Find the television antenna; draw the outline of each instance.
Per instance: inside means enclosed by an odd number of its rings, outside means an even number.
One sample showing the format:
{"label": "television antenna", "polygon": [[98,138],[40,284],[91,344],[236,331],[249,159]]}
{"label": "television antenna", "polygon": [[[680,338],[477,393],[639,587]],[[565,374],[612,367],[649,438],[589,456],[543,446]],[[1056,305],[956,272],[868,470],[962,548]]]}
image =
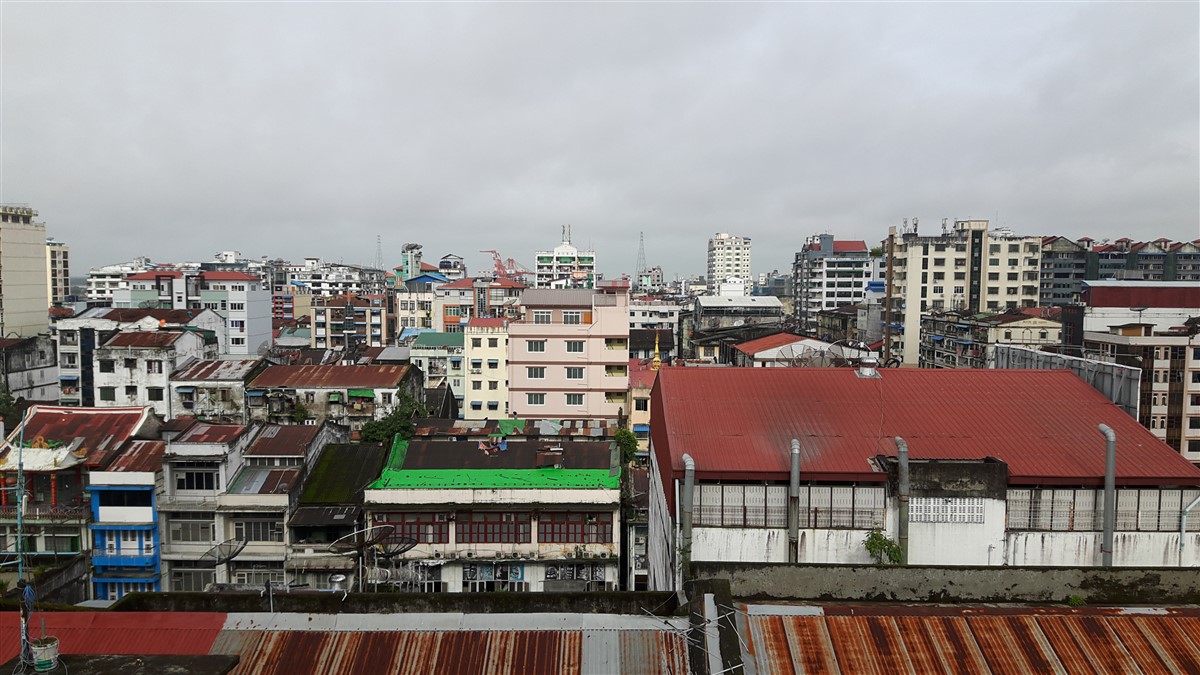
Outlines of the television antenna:
{"label": "television antenna", "polygon": [[217,544],[201,555],[196,565],[203,568],[211,568],[215,569],[218,565],[226,564],[242,552],[248,543],[242,539],[233,538]]}
{"label": "television antenna", "polygon": [[389,524],[371,526],[351,533],[340,538],[329,545],[328,550],[332,553],[354,557],[357,565],[356,574],[359,592],[363,590],[363,573],[366,568],[364,559],[369,552],[372,556],[372,560],[376,559],[375,547],[394,534],[395,528]]}

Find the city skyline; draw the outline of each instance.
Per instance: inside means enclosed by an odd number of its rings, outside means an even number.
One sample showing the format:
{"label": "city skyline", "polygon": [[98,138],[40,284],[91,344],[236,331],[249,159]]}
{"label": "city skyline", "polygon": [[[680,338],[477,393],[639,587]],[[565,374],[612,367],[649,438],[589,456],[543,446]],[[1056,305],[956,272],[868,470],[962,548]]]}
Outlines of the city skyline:
{"label": "city skyline", "polygon": [[72,273],[145,255],[156,261],[204,260],[219,249],[296,260],[309,256],[371,265],[381,236],[386,267],[398,264],[403,243],[421,242],[429,260],[457,252],[473,271],[490,271],[489,248],[531,266],[534,251],[553,247],[569,223],[577,246],[596,250],[599,270],[607,276],[634,272],[639,232],[645,232],[647,261],[671,275],[703,273],[706,239],[723,231],[754,239],[753,272],[786,271],[807,236],[825,232],[874,245],[905,218],[919,217],[930,232],[944,219],[984,218],[1022,234],[1188,240],[1200,234],[1199,50],[1197,5],[774,5],[770,6],[20,5],[4,8],[0,200],[38,209],[50,235],[72,247]]}

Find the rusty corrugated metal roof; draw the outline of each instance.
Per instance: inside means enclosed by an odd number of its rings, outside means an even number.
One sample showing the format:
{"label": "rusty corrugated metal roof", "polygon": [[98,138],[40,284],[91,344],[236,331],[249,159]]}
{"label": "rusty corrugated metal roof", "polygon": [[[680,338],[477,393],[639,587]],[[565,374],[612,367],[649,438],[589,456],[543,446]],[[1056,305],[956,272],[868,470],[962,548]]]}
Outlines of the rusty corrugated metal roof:
{"label": "rusty corrugated metal roof", "polygon": [[112,462],[106,469],[107,471],[128,472],[157,472],[162,466],[162,460],[165,452],[166,442],[157,440],[133,440],[128,443],[123,451]]}
{"label": "rusty corrugated metal roof", "polygon": [[[60,654],[117,654],[148,655],[155,654],[200,655],[209,654],[214,641],[225,623],[226,615],[222,613],[160,612],[142,613],[91,612],[37,612],[30,628],[30,637],[40,637],[43,620],[46,634],[59,638]],[[16,612],[0,613],[0,662],[15,658],[19,649],[19,618]]]}
{"label": "rusty corrugated metal roof", "polygon": [[170,346],[184,334],[179,331],[129,331],[118,333],[105,343],[104,347],[151,348],[164,348]]}
{"label": "rusty corrugated metal roof", "polygon": [[187,324],[203,310],[173,309],[116,308],[109,310],[103,314],[102,318],[121,323],[132,323],[147,317],[151,317],[170,324]]}
{"label": "rusty corrugated metal roof", "polygon": [[1077,610],[1017,608],[976,608],[966,609],[898,607],[810,608],[811,612],[794,614],[781,607],[757,606],[747,614],[746,656],[760,675],[779,673],[1031,673],[1054,672],[1079,673],[1141,673],[1200,672],[1200,643],[1194,639],[1200,623],[1195,611],[1158,610],[1154,613],[1122,615],[1121,609]]}
{"label": "rusty corrugated metal roof", "polygon": [[189,428],[172,442],[209,443],[228,443],[245,432],[248,427],[241,425],[222,425],[199,422],[187,427]]}
{"label": "rusty corrugated metal roof", "polygon": [[952,369],[883,369],[878,378],[861,378],[854,369],[818,368],[663,368],[652,393],[653,443],[660,467],[671,467],[676,477],[682,477],[682,454],[688,453],[695,459],[697,475],[715,479],[787,480],[791,438],[800,441],[802,480],[884,480],[884,474],[874,471],[869,460],[879,455],[895,456],[894,436],[904,436],[914,459],[979,459],[992,456],[1008,463],[1011,484],[1100,485],[1104,474],[1104,439],[1096,427],[1102,422],[1113,428],[1118,439],[1116,478],[1120,485],[1200,485],[1199,470],[1071,371]]}
{"label": "rusty corrugated metal roof", "polygon": [[308,448],[320,431],[322,427],[309,425],[279,425],[271,424],[265,426],[259,434],[246,450],[244,455],[304,457]]}
{"label": "rusty corrugated metal roof", "polygon": [[274,365],[269,367],[251,381],[249,386],[261,388],[266,387],[314,388],[379,388],[398,387],[408,372],[410,365]]}
{"label": "rusty corrugated metal roof", "polygon": [[751,356],[759,352],[806,340],[803,336],[786,333],[781,332],[734,345],[735,349]]}
{"label": "rusty corrugated metal roof", "polygon": [[18,425],[9,433],[8,442],[13,445],[18,442],[23,432],[26,443],[33,442],[39,437],[47,441],[69,445],[77,438],[83,439],[79,447],[88,449],[86,464],[91,467],[104,467],[112,456],[125,442],[139,433],[151,415],[150,407],[96,408],[68,407],[34,405],[27,410],[22,425]]}
{"label": "rusty corrugated metal roof", "polygon": [[171,379],[172,383],[195,381],[242,381],[261,363],[263,359],[213,359],[195,361],[172,374]]}

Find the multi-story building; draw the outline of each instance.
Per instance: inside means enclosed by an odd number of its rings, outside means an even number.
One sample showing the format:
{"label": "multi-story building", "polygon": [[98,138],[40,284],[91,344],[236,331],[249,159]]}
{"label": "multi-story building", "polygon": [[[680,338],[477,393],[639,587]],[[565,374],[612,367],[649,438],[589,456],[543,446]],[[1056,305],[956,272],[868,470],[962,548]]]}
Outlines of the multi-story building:
{"label": "multi-story building", "polygon": [[864,240],[835,240],[832,234],[822,234],[809,238],[802,250],[796,253],[792,271],[794,298],[793,310],[802,332],[812,332],[817,312],[860,303],[865,298],[867,284],[878,276],[879,258],[871,254]]}
{"label": "multi-story building", "polygon": [[39,212],[22,205],[0,205],[0,337],[31,336],[46,331],[49,324],[48,317],[47,252],[45,223],[34,221]]}
{"label": "multi-story building", "polygon": [[54,343],[50,336],[42,334],[25,338],[0,338],[0,382],[14,399],[24,398],[29,401],[57,401],[59,394],[58,368]]}
{"label": "multi-story building", "polygon": [[393,342],[393,320],[388,311],[388,296],[384,294],[371,295],[313,296],[310,310],[311,326],[311,346],[315,348],[345,348],[357,346],[385,347]]}
{"label": "multi-story building", "polygon": [[656,266],[640,271],[635,290],[639,292],[662,290],[665,286],[665,276],[661,266]]}
{"label": "multi-story building", "polygon": [[157,481],[161,480],[165,442],[160,440],[130,440],[111,464],[101,470],[89,472],[88,489],[91,500],[91,577],[93,598],[105,600],[117,600],[131,592],[154,592],[162,590],[159,530],[155,490]]}
{"label": "multi-story building", "polygon": [[[811,368],[661,369],[653,392],[649,528],[650,588],[677,589],[683,567],[701,561],[867,565],[873,561],[863,540],[875,529],[899,545],[900,561],[914,565],[1100,567],[1110,555],[1114,567],[1200,566],[1200,538],[1188,534],[1180,550],[1180,510],[1200,495],[1200,472],[1075,374],[1061,370],[967,370]],[[1103,551],[1105,440],[1099,426],[1111,427],[1116,439],[1114,530],[1111,547]],[[906,494],[898,491],[900,475],[908,476]]]}
{"label": "multi-story building", "polygon": [[304,258],[304,264],[284,267],[288,284],[306,289],[314,295],[378,294],[386,291],[386,274],[384,270],[352,264],[326,262],[317,257]]}
{"label": "multi-story building", "polygon": [[989,230],[987,220],[955,221],[952,228],[943,221],[942,234],[932,236],[920,236],[915,223],[897,235],[894,227],[889,237],[892,241],[892,323],[899,325],[893,332],[889,356],[900,358],[905,365],[916,365],[919,357],[921,314],[935,310],[958,310],[973,313],[1037,306],[1039,298],[1042,238],[1015,235],[1004,229]]}
{"label": "multi-story building", "polygon": [[112,303],[113,298],[113,292],[119,289],[128,289],[127,280],[129,276],[142,273],[154,268],[148,257],[138,257],[131,261],[90,268],[86,284],[86,299],[89,303],[102,304]]}
{"label": "multi-story building", "polygon": [[694,343],[702,336],[721,332],[726,329],[779,326],[783,319],[783,307],[778,297],[770,296],[741,296],[735,297],[713,296],[701,296],[694,299],[691,309],[681,313],[679,335],[679,355],[684,358],[714,359],[723,363],[730,363],[732,345],[750,338],[744,337],[723,341],[721,345],[710,345],[711,349],[698,349]]}
{"label": "multi-story building", "polygon": [[424,374],[424,388],[435,389],[443,385],[447,386],[456,400],[458,409],[462,409],[464,397],[464,377],[465,371],[463,361],[465,334],[461,332],[446,333],[427,331],[416,336],[409,348],[409,361]]}
{"label": "multi-story building", "polygon": [[[87,528],[90,510],[87,488],[91,471],[105,471],[131,439],[154,440],[159,432],[160,424],[149,408],[70,408],[36,405],[27,408],[21,426],[10,431],[0,454],[0,481],[7,486],[17,486],[17,473],[24,472],[24,495],[9,489],[0,491],[0,527],[6,534],[6,549],[30,556],[33,561],[86,552],[91,541]],[[18,507],[24,528],[23,537],[17,537]]]}
{"label": "multi-story building", "polygon": [[644,453],[648,451],[651,427],[650,398],[657,373],[662,364],[661,359],[646,359],[630,358],[629,363],[629,380],[630,384],[629,397],[630,403],[628,425],[638,439],[638,453],[641,459],[645,459]]}
{"label": "multi-story building", "polygon": [[271,311],[271,293],[264,289],[260,277],[242,272],[217,272],[168,270],[149,272],[128,276],[128,289],[118,289],[113,292],[113,307],[120,308],[209,309],[225,320],[225,330],[218,334],[221,353],[238,355],[255,354],[270,347],[272,342]]}
{"label": "multi-story building", "polygon": [[128,331],[152,331],[161,328],[184,328],[209,331],[221,336],[225,329],[225,321],[214,312],[207,310],[177,309],[115,309],[107,307],[98,307],[87,310],[75,317],[60,320],[56,325],[56,339],[61,390],[58,396],[59,402],[64,405],[95,406],[94,390],[96,371],[95,350],[119,332]]}
{"label": "multi-story building", "polygon": [[718,233],[708,241],[706,277],[708,295],[718,295],[721,283],[735,278],[743,287],[741,295],[750,296],[753,281],[751,265],[751,239],[725,233]]}
{"label": "multi-story building", "polygon": [[190,361],[171,373],[169,385],[169,405],[170,417],[191,416],[198,420],[221,424],[245,424],[247,407],[246,394],[246,385],[268,365],[263,359],[205,359]]}
{"label": "multi-story building", "polygon": [[147,331],[131,330],[117,333],[96,348],[94,356],[96,367],[93,380],[93,397],[98,407],[113,407],[148,406],[166,420],[185,412],[171,409],[168,388],[171,374],[184,363],[194,360],[215,358],[217,354],[216,336],[206,331],[160,329]]}
{"label": "multi-story building", "polygon": [[511,279],[499,277],[476,277],[462,279],[435,286],[433,312],[434,329],[443,332],[461,332],[472,317],[516,319],[521,296],[527,287],[523,284]]}
{"label": "multi-story building", "polygon": [[433,272],[426,272],[422,274],[399,283],[393,291],[396,319],[396,334],[398,339],[402,340],[413,333],[434,328],[434,304],[436,297],[434,289],[450,282],[445,278]]}
{"label": "multi-story building", "polygon": [[623,468],[606,442],[563,442],[492,440],[483,444],[471,441],[398,440],[380,477],[365,490],[364,499],[369,523],[394,526],[395,537],[416,539],[416,547],[392,559],[388,576],[400,590],[432,592],[561,591],[618,590],[621,542],[620,483]]}
{"label": "multi-story building", "polygon": [[1078,302],[1080,290],[1080,280],[1087,279],[1089,258],[1095,255],[1090,250],[1090,241],[1086,240],[1075,241],[1061,236],[1043,237],[1041,259],[1039,304],[1043,306],[1062,305]]}
{"label": "multi-story building", "polygon": [[1136,242],[1126,237],[1113,242],[1096,245],[1090,237],[1073,241],[1064,237],[1045,237],[1042,244],[1041,305],[1059,305],[1079,302],[1082,281],[1103,280],[1175,281],[1200,282],[1200,240],[1189,242],[1176,242],[1163,238],[1148,242]]}
{"label": "multi-story building", "polygon": [[570,226],[564,226],[563,231],[563,241],[551,251],[536,251],[535,256],[535,277],[534,288],[543,289],[590,289],[595,287],[597,278],[594,250],[581,251],[571,243]]}
{"label": "multi-story building", "polygon": [[48,307],[65,304],[71,294],[69,248],[65,243],[56,241],[52,238],[48,238],[46,242],[46,263],[48,302]]}
{"label": "multi-story building", "polygon": [[537,289],[527,292],[522,299],[522,318],[509,323],[509,412],[524,418],[543,419],[617,418],[627,414],[629,317],[627,281],[599,282],[597,289]]}
{"label": "multi-story building", "polygon": [[629,357],[634,359],[649,360],[658,357],[662,363],[670,363],[675,357],[675,335],[673,331],[666,329],[630,329],[629,346]]}
{"label": "multi-story building", "polygon": [[664,329],[669,330],[674,334],[678,329],[679,318],[682,308],[680,304],[672,301],[644,297],[632,299],[629,306],[629,329]]}
{"label": "multi-story building", "polygon": [[436,270],[430,270],[449,280],[454,281],[465,279],[469,275],[463,258],[455,254],[445,254],[439,261]]}
{"label": "multi-story building", "polygon": [[315,424],[330,421],[350,428],[352,438],[356,438],[365,423],[381,419],[391,413],[403,394],[421,401],[422,380],[420,371],[407,365],[272,365],[253,378],[247,387],[248,416],[250,420],[266,420],[274,423]]}
{"label": "multi-story building", "polygon": [[1061,344],[1062,325],[1056,314],[1048,309],[1027,308],[1023,310],[1010,310],[1004,313],[933,312],[922,316],[921,333],[921,346],[919,364],[921,368],[994,368],[996,364],[995,345],[1006,344],[1038,349],[1044,346]]}
{"label": "multi-story building", "polygon": [[467,369],[464,377],[463,398],[460,408],[463,418],[471,420],[508,417],[508,320],[503,318],[472,318],[466,327],[463,344],[463,358]]}

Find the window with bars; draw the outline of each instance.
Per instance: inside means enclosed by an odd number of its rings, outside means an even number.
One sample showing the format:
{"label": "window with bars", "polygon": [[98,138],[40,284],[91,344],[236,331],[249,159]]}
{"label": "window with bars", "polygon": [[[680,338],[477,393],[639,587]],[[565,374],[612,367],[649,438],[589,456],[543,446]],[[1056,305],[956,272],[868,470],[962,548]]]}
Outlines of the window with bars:
{"label": "window with bars", "polygon": [[529,513],[498,512],[463,512],[456,513],[456,543],[531,543],[531,517]]}
{"label": "window with bars", "polygon": [[394,528],[393,538],[411,538],[423,544],[440,544],[449,543],[449,514],[442,512],[429,512],[427,513],[393,513],[385,514],[379,524],[391,524]]}
{"label": "window with bars", "polygon": [[[1009,489],[1007,503],[1007,530],[1064,531],[1099,531],[1103,529],[1104,496],[1102,490],[1037,488],[1033,489]],[[1182,509],[1200,494],[1200,489],[1160,488],[1118,489],[1116,493],[1115,531],[1178,531]],[[1200,531],[1200,519],[1189,519],[1188,531]]]}
{"label": "window with bars", "polygon": [[980,498],[935,498],[922,497],[910,499],[909,522],[938,523],[984,523],[984,500]]}
{"label": "window with bars", "polygon": [[[701,484],[694,493],[696,526],[783,528],[787,526],[787,485],[776,485]],[[883,526],[885,498],[883,488],[872,486],[800,486],[800,528],[869,529]]]}
{"label": "window with bars", "polygon": [[169,541],[183,543],[206,543],[214,541],[214,521],[211,516],[207,518],[171,518],[168,525]]}
{"label": "window with bars", "polygon": [[613,518],[611,513],[551,512],[544,512],[538,517],[538,543],[613,543]]}
{"label": "window with bars", "polygon": [[235,522],[235,538],[249,542],[283,542],[283,526],[281,521],[273,520],[244,520]]}

